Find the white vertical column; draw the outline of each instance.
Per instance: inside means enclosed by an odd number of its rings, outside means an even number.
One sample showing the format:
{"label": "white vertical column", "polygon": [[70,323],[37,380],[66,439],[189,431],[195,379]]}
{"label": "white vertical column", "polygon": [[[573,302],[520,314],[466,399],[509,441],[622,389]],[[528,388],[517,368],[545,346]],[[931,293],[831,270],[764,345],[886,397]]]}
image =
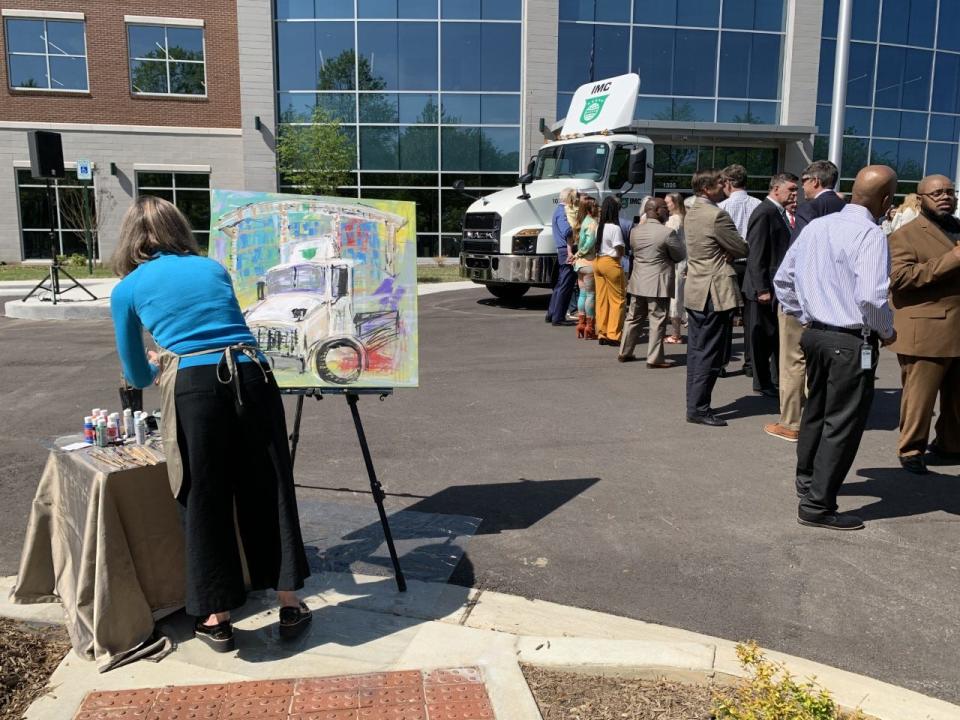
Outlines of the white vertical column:
{"label": "white vertical column", "polygon": [[[823,0],[787,0],[785,7],[786,18],[783,57],[780,120],[781,124],[795,126],[815,126],[822,21],[823,13]],[[812,161],[813,137],[806,140],[786,143],[781,165],[784,170],[798,174]]]}
{"label": "white vertical column", "polygon": [[[274,23],[270,0],[237,0],[237,23],[239,46],[240,99],[243,155],[243,189],[270,192],[277,191],[277,177],[275,147],[277,127],[274,76],[275,53],[274,48]],[[256,130],[255,117],[260,117],[261,128]]]}
{"label": "white vertical column", "polygon": [[555,121],[557,97],[559,3],[555,0],[525,0],[522,18],[523,63],[521,129],[521,167],[525,166],[528,158],[537,152],[544,140],[539,128],[541,117],[549,125]]}

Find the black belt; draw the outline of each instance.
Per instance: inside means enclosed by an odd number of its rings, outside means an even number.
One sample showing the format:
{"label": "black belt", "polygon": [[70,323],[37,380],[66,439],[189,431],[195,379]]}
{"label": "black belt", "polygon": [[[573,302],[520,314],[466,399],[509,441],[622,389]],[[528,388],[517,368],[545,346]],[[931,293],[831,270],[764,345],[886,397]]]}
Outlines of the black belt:
{"label": "black belt", "polygon": [[[822,323],[815,321],[811,321],[808,326],[809,328],[823,331],[836,332],[851,335],[859,338],[863,337],[861,328],[850,328]],[[877,332],[870,330],[868,337],[870,341],[878,338]]]}

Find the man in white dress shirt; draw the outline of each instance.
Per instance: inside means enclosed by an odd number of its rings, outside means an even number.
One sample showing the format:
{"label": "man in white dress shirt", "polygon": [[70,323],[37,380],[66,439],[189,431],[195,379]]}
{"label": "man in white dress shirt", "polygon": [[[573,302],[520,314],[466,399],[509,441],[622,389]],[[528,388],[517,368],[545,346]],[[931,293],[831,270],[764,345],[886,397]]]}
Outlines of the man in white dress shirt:
{"label": "man in white dress shirt", "polygon": [[888,304],[890,259],[886,236],[877,223],[890,206],[897,186],[897,174],[888,166],[876,165],[862,169],[854,182],[851,203],[842,210],[810,221],[790,248],[774,279],[775,292],[784,312],[805,326],[800,343],[806,360],[808,395],[802,414],[797,454],[796,489],[799,499],[798,522],[803,525],[840,530],[862,529],[862,520],[854,515],[837,513],[837,495],[857,453],[872,402],[879,344],[888,345],[896,340],[892,311]]}
{"label": "man in white dress shirt", "polygon": [[[749,220],[754,210],[761,204],[761,200],[749,195],[746,190],[747,178],[747,170],[743,165],[733,164],[722,169],[725,199],[718,206],[729,214],[742,239],[746,242]],[[744,337],[743,368],[745,376],[752,377],[753,373],[750,339],[745,326]],[[747,266],[747,259],[737,259],[732,263],[737,275],[738,286],[742,292]],[[732,342],[733,330],[732,325],[727,336],[722,375],[726,373],[726,369],[732,354]]]}

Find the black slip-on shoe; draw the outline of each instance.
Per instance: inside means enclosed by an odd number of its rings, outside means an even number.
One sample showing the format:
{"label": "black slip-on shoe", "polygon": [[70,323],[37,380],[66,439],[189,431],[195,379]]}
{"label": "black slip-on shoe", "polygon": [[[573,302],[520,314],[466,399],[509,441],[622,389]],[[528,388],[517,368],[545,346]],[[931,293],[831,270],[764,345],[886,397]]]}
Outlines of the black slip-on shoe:
{"label": "black slip-on shoe", "polygon": [[919,455],[900,456],[899,459],[901,466],[910,473],[921,475],[929,472],[922,456],[918,454]]}
{"label": "black slip-on shoe", "polygon": [[863,521],[855,515],[847,514],[831,513],[819,516],[813,515],[805,515],[802,513],[798,513],[798,523],[805,526],[823,528],[842,531],[849,531],[863,529],[864,527]]}
{"label": "black slip-on shoe", "polygon": [[567,327],[576,325],[577,323],[573,321],[567,320],[563,320],[558,322],[551,322],[552,326],[557,327]]}
{"label": "black slip-on shoe", "polygon": [[235,640],[231,623],[229,620],[213,625],[205,625],[202,619],[197,619],[195,625],[194,636],[216,652],[221,653],[229,652],[235,650]]}
{"label": "black slip-on shoe", "polygon": [[688,415],[686,419],[688,423],[705,425],[715,427],[726,427],[728,422],[710,413],[709,414],[697,415]]}
{"label": "black slip-on shoe", "polygon": [[281,638],[288,639],[292,639],[300,636],[310,625],[312,618],[312,613],[308,607],[304,602],[300,602],[299,607],[281,607],[279,613],[279,634]]}

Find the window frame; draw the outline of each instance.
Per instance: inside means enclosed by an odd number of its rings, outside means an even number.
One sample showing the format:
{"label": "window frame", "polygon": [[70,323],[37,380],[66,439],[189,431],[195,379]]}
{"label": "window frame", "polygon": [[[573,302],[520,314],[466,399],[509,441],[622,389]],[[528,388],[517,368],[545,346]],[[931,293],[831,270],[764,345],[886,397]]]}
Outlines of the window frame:
{"label": "window frame", "polygon": [[[186,187],[179,188],[180,191],[198,194],[203,191],[207,192],[208,203],[212,213],[211,185],[212,171],[209,166],[190,168],[182,166],[144,165],[136,164],[134,168],[134,185],[135,197],[139,197],[146,191],[163,191],[172,193],[173,203],[177,208],[177,189],[177,175],[203,175],[207,177],[207,188]],[[143,174],[171,174],[171,186],[149,185],[141,185],[140,179]],[[201,248],[209,248],[210,227],[208,226],[202,228],[192,227],[193,234]],[[199,242],[198,235],[202,235],[205,240],[204,244]]]}
{"label": "window frame", "polygon": [[[128,76],[129,80],[128,87],[131,96],[136,97],[187,99],[203,100],[209,98],[206,45],[206,29],[204,20],[178,18],[135,16],[124,16],[124,22]],[[165,42],[164,59],[133,57],[130,39],[130,30],[134,27],[159,27],[163,29]],[[193,60],[171,59],[169,55],[169,39],[167,33],[170,28],[179,29],[199,29],[201,33],[202,61]],[[162,62],[165,67],[167,92],[144,92],[136,90],[134,86],[132,67],[132,62]],[[171,84],[171,63],[180,63],[203,66],[203,94],[170,92]]]}
{"label": "window frame", "polygon": [[[35,92],[46,93],[90,94],[90,83],[88,45],[86,37],[86,19],[83,13],[8,10],[4,9],[0,18],[3,25],[3,36],[5,48],[8,87],[12,92],[27,93]],[[74,22],[81,26],[83,39],[83,55],[71,54],[54,55],[54,57],[83,58],[86,89],[49,87],[52,80],[50,65],[51,54],[49,44],[47,22]],[[43,21],[43,36],[45,48],[43,53],[17,52],[10,50],[8,23],[12,21]],[[12,56],[31,57],[44,57],[48,87],[32,87],[14,86],[10,61]]]}
{"label": "window frame", "polygon": [[[63,238],[65,233],[84,233],[84,228],[65,227],[61,191],[66,189],[71,190],[79,190],[84,193],[89,193],[91,214],[95,220],[97,212],[96,201],[99,188],[99,179],[96,173],[88,184],[76,179],[61,178],[53,179],[50,186],[53,190],[56,215],[56,224],[55,228],[41,227],[25,227],[22,200],[20,192],[22,188],[46,190],[46,180],[30,177],[28,183],[21,183],[19,177],[21,171],[29,171],[30,165],[28,161],[18,161],[13,163],[14,179],[14,187],[17,199],[17,216],[19,231],[21,262],[28,261],[46,260],[45,255],[38,258],[27,258],[24,233],[49,233],[51,228],[56,235],[59,255],[64,255],[64,242]],[[92,233],[95,252],[94,261],[101,262],[98,227],[93,227]],[[76,172],[76,162],[65,162],[65,170]]]}

